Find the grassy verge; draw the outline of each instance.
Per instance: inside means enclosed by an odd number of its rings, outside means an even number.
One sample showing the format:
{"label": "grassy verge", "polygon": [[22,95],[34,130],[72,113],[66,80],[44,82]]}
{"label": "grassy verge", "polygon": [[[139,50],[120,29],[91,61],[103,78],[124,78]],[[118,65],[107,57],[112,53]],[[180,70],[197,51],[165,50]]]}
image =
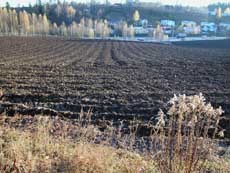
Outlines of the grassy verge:
{"label": "grassy verge", "polygon": [[220,117],[223,112],[221,108],[215,109],[209,103],[205,103],[204,97],[200,95],[191,96],[179,95],[169,101],[170,106],[167,113],[160,111],[156,117],[157,122],[149,122],[144,124],[150,129],[150,133],[148,137],[139,137],[138,132],[141,126],[140,122],[132,122],[129,126],[129,133],[124,133],[124,127],[114,127],[106,121],[103,128],[91,124],[92,112],[81,112],[78,121],[70,120],[59,117],[40,116],[38,115],[33,117],[17,115],[11,118],[0,114],[0,173],[37,173],[41,172],[80,173],[151,173],[159,172],[164,173],[220,172],[227,173],[230,169],[230,159],[226,157],[221,157],[218,153],[218,146],[216,139],[223,136],[223,130],[218,125]]}
{"label": "grassy verge", "polygon": [[152,161],[136,153],[125,150],[114,148],[100,144],[101,145],[94,144],[85,140],[75,141],[71,138],[65,137],[64,131],[56,135],[51,134],[52,128],[51,130],[50,121],[48,117],[37,117],[41,120],[32,127],[25,129],[4,126],[0,125],[0,133],[1,137],[0,142],[0,169],[2,173],[17,172],[59,172],[78,173],[82,172],[93,173],[132,172],[157,172]]}

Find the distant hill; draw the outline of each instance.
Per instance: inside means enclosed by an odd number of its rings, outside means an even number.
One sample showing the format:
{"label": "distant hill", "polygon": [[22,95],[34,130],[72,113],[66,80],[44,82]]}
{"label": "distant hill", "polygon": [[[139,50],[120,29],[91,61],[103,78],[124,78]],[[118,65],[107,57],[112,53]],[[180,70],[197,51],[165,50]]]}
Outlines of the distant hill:
{"label": "distant hill", "polygon": [[138,5],[128,6],[129,5],[115,6],[106,7],[104,8],[105,10],[104,17],[110,20],[120,20],[124,19],[128,21],[130,21],[135,10],[138,10],[142,19],[146,19],[152,24],[163,19],[167,19],[174,20],[177,22],[179,22],[183,20],[192,20],[198,22],[204,21],[208,20],[208,13],[203,12],[196,9],[187,8],[179,6],[151,6],[145,7],[147,6],[140,5],[136,4]]}
{"label": "distant hill", "polygon": [[[147,19],[150,24],[154,24],[162,19],[169,19],[174,20],[178,22],[182,20],[192,20],[197,22],[206,21],[208,20],[208,12],[197,8],[193,8],[177,6],[164,6],[157,4],[152,3],[128,4],[117,4],[113,5],[97,4],[82,4],[74,2],[70,3],[48,4],[43,4],[27,7],[20,7],[16,8],[17,11],[26,10],[27,12],[40,14],[45,12],[51,22],[56,22],[59,26],[63,22],[68,25],[74,21],[79,22],[81,18],[104,19],[114,22],[122,20],[126,20],[128,23],[132,22],[132,17],[134,10],[139,10],[141,19]],[[69,6],[72,6],[76,11],[76,13],[71,19],[67,17],[67,13],[65,9]],[[58,7],[63,11],[58,16],[56,11]]]}

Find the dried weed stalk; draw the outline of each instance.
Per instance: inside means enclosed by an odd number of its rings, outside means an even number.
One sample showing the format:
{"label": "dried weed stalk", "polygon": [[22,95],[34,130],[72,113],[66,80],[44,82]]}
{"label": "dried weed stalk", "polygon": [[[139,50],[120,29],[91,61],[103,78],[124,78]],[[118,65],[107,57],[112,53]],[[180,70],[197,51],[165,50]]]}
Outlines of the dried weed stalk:
{"label": "dried weed stalk", "polygon": [[204,167],[205,162],[209,159],[209,157],[214,151],[214,144],[212,139],[216,137],[219,129],[218,124],[223,111],[220,106],[217,110],[213,108],[210,103],[207,104],[202,94],[199,95],[189,96],[182,95],[174,96],[169,102],[171,106],[168,111],[166,116],[161,109],[158,114],[158,121],[155,127],[155,129],[152,135],[152,141],[155,147],[155,151],[159,151],[153,155],[154,156],[162,173],[183,173],[200,172]]}

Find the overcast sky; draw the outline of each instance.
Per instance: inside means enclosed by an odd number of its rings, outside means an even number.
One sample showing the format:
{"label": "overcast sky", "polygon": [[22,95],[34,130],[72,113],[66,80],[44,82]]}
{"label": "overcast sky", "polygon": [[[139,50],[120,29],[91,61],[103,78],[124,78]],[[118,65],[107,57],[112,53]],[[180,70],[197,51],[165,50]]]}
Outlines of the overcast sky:
{"label": "overcast sky", "polygon": [[[175,4],[187,6],[187,5],[192,6],[206,6],[211,3],[224,2],[229,2],[230,4],[230,0],[141,0],[139,1],[146,2],[160,2],[164,4]],[[11,6],[17,6],[18,4],[26,6],[30,3],[32,4],[36,3],[36,0],[0,0],[0,6],[4,6],[7,1],[9,2]],[[112,3],[122,2],[126,2],[126,0],[108,0]],[[81,2],[90,2],[90,0],[73,0],[72,1]],[[95,0],[98,2],[105,2],[105,0]],[[42,2],[47,2],[50,0],[42,0]],[[71,0],[65,0],[67,1],[71,1]],[[62,1],[64,0],[60,0]]]}

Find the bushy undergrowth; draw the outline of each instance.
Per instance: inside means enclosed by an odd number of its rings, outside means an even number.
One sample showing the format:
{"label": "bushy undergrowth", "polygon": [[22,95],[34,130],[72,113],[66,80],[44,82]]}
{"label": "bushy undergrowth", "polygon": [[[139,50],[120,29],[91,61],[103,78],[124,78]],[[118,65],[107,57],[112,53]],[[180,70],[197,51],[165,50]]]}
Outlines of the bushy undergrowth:
{"label": "bushy undergrowth", "polygon": [[215,109],[208,103],[206,103],[204,97],[201,95],[189,96],[181,95],[173,97],[169,103],[170,106],[166,114],[160,109],[157,118],[157,122],[148,121],[147,125],[148,129],[151,129],[148,137],[140,137],[138,133],[141,123],[137,122],[130,123],[129,128],[129,133],[124,133],[123,127],[113,127],[105,121],[103,128],[96,126],[91,123],[92,111],[85,112],[81,111],[78,121],[68,120],[64,120],[60,117],[36,116],[35,117],[18,115],[12,118],[2,115],[0,119],[0,172],[5,173],[18,172],[16,173],[39,172],[61,172],[76,173],[80,172],[111,173],[121,173],[125,172],[130,173],[134,172],[139,173],[151,172],[174,173],[213,172],[227,172],[230,168],[229,159],[219,157],[216,152],[217,144],[214,139],[222,135],[222,130],[218,125],[220,117],[223,112],[221,108]]}

